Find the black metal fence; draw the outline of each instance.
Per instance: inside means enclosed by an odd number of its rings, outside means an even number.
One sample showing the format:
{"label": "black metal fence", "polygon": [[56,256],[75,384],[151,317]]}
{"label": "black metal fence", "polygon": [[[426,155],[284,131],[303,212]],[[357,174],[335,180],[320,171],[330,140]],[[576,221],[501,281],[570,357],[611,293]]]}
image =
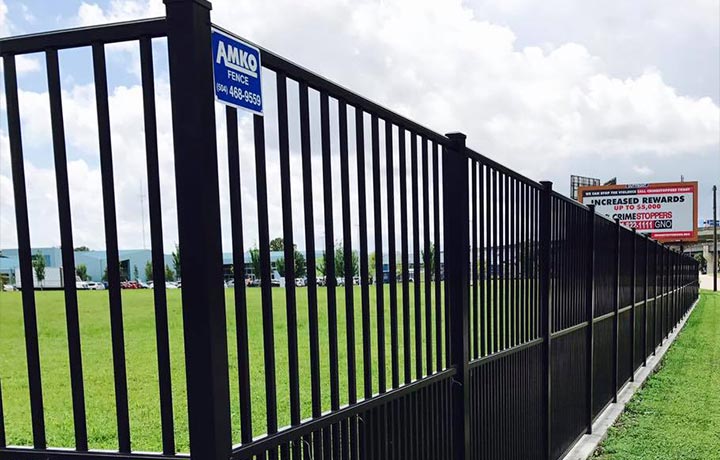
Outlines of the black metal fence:
{"label": "black metal fence", "polygon": [[[234,304],[226,307],[222,279],[218,152],[212,84],[209,7],[200,1],[167,1],[167,18],[4,39],[0,40],[3,61],[19,252],[23,279],[33,279],[15,56],[28,53],[45,52],[65,279],[74,279],[73,242],[57,50],[91,46],[95,84],[107,250],[117,435],[117,452],[89,451],[83,373],[81,342],[75,286],[64,287],[75,443],[64,450],[46,444],[43,396],[53,389],[41,381],[35,294],[30,288],[22,291],[33,446],[10,446],[6,439],[0,403],[0,459],[132,458],[141,459],[176,458],[166,292],[154,289],[162,454],[135,453],[130,422],[116,223],[105,45],[117,42],[137,42],[140,52],[152,248],[155,284],[162,285],[164,273],[152,39],[166,36],[169,58],[178,220],[183,276],[182,303],[190,447],[193,459],[297,459],[439,459],[560,458],[581,435],[591,430],[592,422],[677,325],[698,296],[697,262],[639,235],[552,191],[551,183],[537,183],[469,149],[462,134],[440,135],[262,49],[264,75],[273,77],[277,120],[252,116],[261,279],[271,278],[266,135],[277,143],[285,257],[285,312],[287,323],[287,387],[278,386],[278,350],[271,283],[262,282],[263,387],[251,386],[248,304],[244,281],[243,194],[240,184],[238,113],[232,107],[225,110],[235,284]],[[307,259],[307,324],[299,325],[293,247],[304,242]],[[291,154],[301,156],[302,210],[292,207]],[[237,375],[230,375],[226,310],[236,316]],[[316,232],[324,233],[327,287],[316,286]],[[300,368],[309,368],[311,414],[303,419]],[[264,392],[265,426],[253,426],[254,392]],[[344,247],[344,287],[336,285],[335,238]],[[230,384],[236,378],[240,424],[231,423]],[[353,285],[352,251],[359,253],[359,287]],[[293,220],[303,219],[304,241],[294,239]],[[299,129],[299,149],[290,149],[290,130]],[[309,340],[309,356],[300,356],[298,340]],[[320,318],[327,318],[327,340],[321,337]],[[289,412],[289,426],[281,426],[278,413]],[[340,194],[332,191],[339,163]],[[327,374],[320,369],[323,358],[330,362]],[[359,226],[358,241],[353,241],[353,225]],[[321,182],[322,199],[312,197]]]}

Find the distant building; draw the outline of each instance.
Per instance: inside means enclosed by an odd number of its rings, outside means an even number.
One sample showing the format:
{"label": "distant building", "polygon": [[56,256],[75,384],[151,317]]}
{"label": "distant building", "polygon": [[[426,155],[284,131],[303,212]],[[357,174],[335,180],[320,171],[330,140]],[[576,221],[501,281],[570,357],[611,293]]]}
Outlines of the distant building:
{"label": "distant building", "polygon": [[15,284],[15,270],[19,265],[19,261],[16,257],[7,255],[3,252],[0,256],[0,279],[2,279],[3,284]]}
{"label": "distant building", "polygon": [[[147,263],[152,261],[152,252],[148,249],[131,249],[127,250],[119,250],[119,255],[121,271],[121,275],[130,279],[135,279],[134,272],[137,267],[138,280],[146,282],[145,269]],[[89,279],[93,281],[102,281],[107,265],[107,251],[91,250],[89,251],[74,251],[75,266],[85,265]],[[19,267],[18,251],[15,247],[11,249],[3,249],[0,259],[0,276],[4,276],[7,282],[13,284],[14,270]],[[48,247],[46,248],[32,248],[31,253],[35,256],[38,252],[44,257],[46,267],[62,267],[62,252],[60,247]],[[232,253],[223,253],[223,267],[224,279],[229,279],[233,277],[233,258]],[[272,276],[278,278],[276,262],[284,256],[283,251],[272,251],[270,255]],[[244,254],[245,270],[246,276],[254,275],[252,267],[250,252]],[[164,254],[164,264],[174,270],[172,256],[171,254]],[[322,253],[317,253],[316,258],[322,257]]]}

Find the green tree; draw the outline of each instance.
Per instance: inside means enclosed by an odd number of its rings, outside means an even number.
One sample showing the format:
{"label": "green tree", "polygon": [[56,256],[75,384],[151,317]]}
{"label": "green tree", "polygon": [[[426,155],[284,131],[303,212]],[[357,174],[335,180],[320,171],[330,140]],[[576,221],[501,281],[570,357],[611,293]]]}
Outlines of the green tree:
{"label": "green tree", "polygon": [[175,243],[175,249],[172,253],[172,261],[174,270],[177,277],[179,280],[181,277],[181,265],[179,248],[179,244]]}
{"label": "green tree", "polygon": [[139,271],[137,265],[134,265],[133,268],[133,279],[135,280],[139,280]]}
{"label": "green tree", "polygon": [[285,262],[284,257],[281,257],[276,260],[275,265],[276,269],[281,277],[285,277]]}
{"label": "green tree", "polygon": [[284,249],[284,242],[283,238],[279,237],[278,237],[271,240],[269,245],[270,251],[283,251]]}
{"label": "green tree", "polygon": [[165,267],[165,271],[166,281],[174,281],[175,279],[175,274],[171,268],[167,265]]}
{"label": "green tree", "polygon": [[149,259],[146,263],[145,268],[145,273],[146,281],[150,281],[153,280],[153,267],[152,263]]}
{"label": "green tree", "polygon": [[79,246],[74,249],[75,252],[87,252],[91,250],[86,246]]}
{"label": "green tree", "polygon": [[316,270],[321,276],[325,276],[326,274],[326,259],[324,251],[323,254],[317,261],[316,264]]}
{"label": "green tree", "polygon": [[45,269],[46,267],[45,258],[41,252],[37,251],[36,255],[33,258],[32,264],[34,269],[35,275],[42,290],[44,285],[45,275]]}
{"label": "green tree", "polygon": [[[435,274],[436,252],[436,247],[435,243],[431,243],[430,248],[429,254],[426,256],[424,249],[421,253],[421,257],[424,265],[427,266],[429,263],[430,271],[434,280]],[[482,257],[478,257],[478,265],[482,271]]]}
{"label": "green tree", "polygon": [[[294,256],[294,268],[295,266],[294,276],[297,278],[304,277],[307,272],[306,261],[302,253],[295,249]],[[275,263],[276,268],[280,276],[285,276],[285,263],[284,257],[278,258]]]}
{"label": "green tree", "polygon": [[[345,272],[344,249],[341,244],[337,244],[335,250],[335,272],[337,277],[345,277]],[[357,276],[358,272],[358,253],[355,251],[351,251],[351,262],[352,276]]]}
{"label": "green tree", "polygon": [[84,264],[79,264],[76,268],[76,273],[79,278],[83,281],[87,281],[88,279],[87,270],[87,266]]}
{"label": "green tree", "polygon": [[295,277],[303,277],[307,275],[307,265],[306,260],[303,254],[296,250],[295,253]]}
{"label": "green tree", "polygon": [[251,248],[249,251],[251,260],[251,264],[254,275],[258,278],[260,277],[260,254],[258,248]]}
{"label": "green tree", "polygon": [[105,268],[102,277],[102,281],[107,282],[108,280],[108,270],[106,266]]}
{"label": "green tree", "polygon": [[129,261],[125,261],[128,263],[127,269],[125,266],[122,261],[121,261],[119,265],[119,273],[120,281],[128,281],[129,277]]}

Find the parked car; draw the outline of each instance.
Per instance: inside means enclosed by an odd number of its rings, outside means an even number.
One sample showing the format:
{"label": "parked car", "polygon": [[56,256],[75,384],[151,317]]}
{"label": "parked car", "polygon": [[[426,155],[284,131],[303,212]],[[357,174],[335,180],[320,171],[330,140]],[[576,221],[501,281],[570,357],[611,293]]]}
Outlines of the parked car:
{"label": "parked car", "polygon": [[16,290],[15,286],[11,285],[3,285],[3,291],[8,292],[12,292]]}
{"label": "parked car", "polygon": [[174,282],[169,281],[165,283],[166,285],[166,289],[178,289],[179,286]]}
{"label": "parked car", "polygon": [[120,286],[121,284],[121,288],[126,289],[139,289],[141,288],[140,284],[136,281],[133,281],[129,280],[127,281],[121,281]]}
{"label": "parked car", "polygon": [[261,285],[261,281],[259,278],[255,278],[250,282],[249,286],[255,287],[259,287]]}
{"label": "parked car", "polygon": [[307,285],[307,280],[305,277],[295,278],[295,285],[298,287],[303,287]]}
{"label": "parked car", "polygon": [[153,289],[154,287],[154,281],[151,280],[147,282],[147,285],[149,289]]}
{"label": "parked car", "polygon": [[316,284],[319,286],[326,286],[326,277],[324,276],[318,276],[316,280]]}
{"label": "parked car", "polygon": [[87,282],[83,281],[76,281],[76,289],[79,290],[88,290],[89,288]]}
{"label": "parked car", "polygon": [[104,284],[100,282],[88,281],[86,281],[87,287],[88,285],[87,289],[92,290],[104,290],[105,288]]}
{"label": "parked car", "polygon": [[225,283],[225,287],[228,288],[233,288],[235,285],[235,280],[233,279],[228,279]]}
{"label": "parked car", "polygon": [[336,277],[336,286],[344,286],[345,284],[345,278],[343,277]]}
{"label": "parked car", "polygon": [[279,287],[280,285],[281,284],[279,279],[277,279],[273,278],[272,280],[271,278],[271,286],[274,287]]}

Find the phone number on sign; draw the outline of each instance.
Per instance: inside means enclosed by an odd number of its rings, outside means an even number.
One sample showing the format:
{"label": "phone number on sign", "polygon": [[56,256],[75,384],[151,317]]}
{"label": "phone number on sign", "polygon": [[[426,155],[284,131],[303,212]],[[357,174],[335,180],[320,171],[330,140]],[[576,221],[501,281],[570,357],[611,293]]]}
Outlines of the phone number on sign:
{"label": "phone number on sign", "polygon": [[640,221],[636,220],[635,221],[631,220],[621,221],[620,223],[625,226],[629,228],[634,228],[640,230],[653,230],[668,229],[672,229],[673,224],[671,219],[661,219],[659,220],[644,220]]}
{"label": "phone number on sign", "polygon": [[257,106],[261,106],[261,99],[260,95],[237,87],[231,86],[229,89],[229,93],[233,98],[244,101]]}

